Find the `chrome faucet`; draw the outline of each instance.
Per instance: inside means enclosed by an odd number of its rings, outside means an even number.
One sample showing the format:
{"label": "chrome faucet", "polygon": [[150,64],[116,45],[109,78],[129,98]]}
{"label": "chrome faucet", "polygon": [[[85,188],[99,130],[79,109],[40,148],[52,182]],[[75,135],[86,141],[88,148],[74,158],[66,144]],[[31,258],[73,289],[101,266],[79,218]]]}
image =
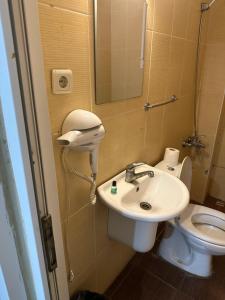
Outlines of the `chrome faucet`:
{"label": "chrome faucet", "polygon": [[135,173],[135,168],[141,165],[145,165],[142,163],[131,163],[133,164],[129,164],[126,168],[125,180],[126,182],[131,183],[137,179],[144,176],[148,175],[150,177],[154,177],[154,172],[149,170],[150,171],[145,171],[137,173]]}
{"label": "chrome faucet", "polygon": [[204,148],[206,147],[201,141],[199,136],[195,135],[194,136],[190,136],[186,139],[183,141],[182,146],[185,147],[191,147],[200,148]]}

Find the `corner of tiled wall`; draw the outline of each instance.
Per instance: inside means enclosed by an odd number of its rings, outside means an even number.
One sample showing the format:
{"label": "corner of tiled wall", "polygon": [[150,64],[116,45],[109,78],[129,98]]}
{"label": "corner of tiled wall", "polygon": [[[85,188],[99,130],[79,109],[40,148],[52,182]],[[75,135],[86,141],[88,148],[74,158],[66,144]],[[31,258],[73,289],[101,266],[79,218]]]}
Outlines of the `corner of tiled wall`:
{"label": "corner of tiled wall", "polygon": [[[221,197],[225,192],[220,186],[219,182],[221,182],[223,171],[222,167],[217,168],[213,165],[224,166],[222,161],[214,161],[214,153],[219,151],[219,145],[222,145],[217,137],[220,122],[223,122],[223,116],[222,109],[224,101],[225,87],[225,69],[224,71],[225,58],[224,54],[225,50],[225,18],[224,20],[225,8],[223,0],[217,0],[210,10],[203,14],[203,27],[201,42],[201,50],[200,73],[199,79],[200,83],[198,93],[199,93],[198,104],[198,132],[203,142],[207,146],[201,152],[194,156],[193,182],[192,197],[195,200],[203,202],[206,195],[209,191],[214,197]],[[219,192],[216,193],[216,188]]]}

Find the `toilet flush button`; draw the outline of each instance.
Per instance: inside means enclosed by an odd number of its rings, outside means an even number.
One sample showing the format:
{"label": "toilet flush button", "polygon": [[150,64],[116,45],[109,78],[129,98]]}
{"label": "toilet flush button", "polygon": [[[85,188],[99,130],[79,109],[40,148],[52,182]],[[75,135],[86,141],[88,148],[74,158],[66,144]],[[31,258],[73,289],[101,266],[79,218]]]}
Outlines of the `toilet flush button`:
{"label": "toilet flush button", "polygon": [[72,71],[68,69],[62,70],[64,69],[53,69],[52,72],[52,89],[54,94],[64,94],[71,93],[72,91]]}

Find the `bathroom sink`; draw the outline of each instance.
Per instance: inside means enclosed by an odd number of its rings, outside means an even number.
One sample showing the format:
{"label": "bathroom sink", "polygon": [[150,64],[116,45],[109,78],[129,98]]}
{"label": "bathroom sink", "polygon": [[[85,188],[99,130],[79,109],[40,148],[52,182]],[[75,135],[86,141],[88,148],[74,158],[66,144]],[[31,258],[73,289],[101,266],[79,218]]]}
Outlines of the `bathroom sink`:
{"label": "bathroom sink", "polygon": [[[135,168],[135,173],[146,171],[154,171],[154,177],[144,176],[130,183],[125,181],[125,170],[97,188],[98,192],[103,202],[109,207],[108,228],[108,233],[110,237],[131,247],[136,251],[141,252],[147,252],[154,246],[158,223],[164,221],[171,219],[179,215],[187,206],[189,202],[189,192],[185,185],[177,178],[171,175],[166,172],[150,166],[145,163]],[[111,189],[113,180],[117,182],[117,193],[111,193]]]}
{"label": "bathroom sink", "polygon": [[[127,183],[125,180],[125,171],[122,172],[103,184],[98,188],[98,192],[101,198],[106,205],[120,214],[128,218],[141,221],[150,222],[157,222],[169,220],[177,216],[185,209],[189,202],[189,192],[185,185],[177,178],[163,171],[145,164],[135,168],[135,172],[138,173],[143,171],[152,170],[154,173],[154,177],[143,176],[132,183]],[[117,193],[112,195],[111,191],[112,181],[117,181]]]}

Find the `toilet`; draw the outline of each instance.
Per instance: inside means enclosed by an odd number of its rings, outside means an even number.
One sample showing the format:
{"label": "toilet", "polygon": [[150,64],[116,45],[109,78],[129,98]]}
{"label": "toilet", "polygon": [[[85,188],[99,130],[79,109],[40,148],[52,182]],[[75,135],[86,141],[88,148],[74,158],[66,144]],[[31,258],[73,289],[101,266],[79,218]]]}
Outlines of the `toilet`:
{"label": "toilet", "polygon": [[[201,205],[189,204],[180,216],[167,222],[165,231],[158,250],[158,253],[162,258],[176,266],[190,273],[203,277],[209,277],[212,273],[212,255],[225,255],[225,214],[210,208],[205,207]],[[173,167],[169,166],[167,162],[162,161],[155,166],[155,167],[165,171],[179,178],[187,187],[190,191],[191,186],[192,172],[192,163],[190,157],[185,157],[182,163],[180,163]]]}

